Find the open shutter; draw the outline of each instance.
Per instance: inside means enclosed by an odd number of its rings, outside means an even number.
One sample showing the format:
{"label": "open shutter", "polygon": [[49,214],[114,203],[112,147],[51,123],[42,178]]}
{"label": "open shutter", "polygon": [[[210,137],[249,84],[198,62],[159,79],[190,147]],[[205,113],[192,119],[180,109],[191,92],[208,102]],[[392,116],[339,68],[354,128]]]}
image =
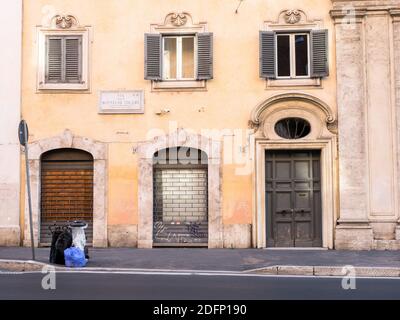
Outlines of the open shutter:
{"label": "open shutter", "polygon": [[65,81],[68,83],[74,83],[81,82],[81,42],[81,38],[65,38]]}
{"label": "open shutter", "polygon": [[161,58],[162,54],[162,38],[160,34],[145,34],[145,80],[162,80],[162,66],[161,68],[162,60]]}
{"label": "open shutter", "polygon": [[329,75],[328,56],[328,30],[312,30],[311,33],[311,77],[314,78],[325,77]]}
{"label": "open shutter", "polygon": [[260,42],[259,46],[260,56],[260,78],[272,79],[276,78],[276,70],[275,66],[276,56],[276,46],[275,33],[271,31],[260,31]]}
{"label": "open shutter", "polygon": [[197,69],[196,76],[197,80],[206,80],[213,79],[213,33],[197,33]]}
{"label": "open shutter", "polygon": [[46,82],[50,82],[55,83],[62,81],[62,56],[63,52],[62,47],[62,38],[48,37],[46,42],[47,50],[46,73]]}

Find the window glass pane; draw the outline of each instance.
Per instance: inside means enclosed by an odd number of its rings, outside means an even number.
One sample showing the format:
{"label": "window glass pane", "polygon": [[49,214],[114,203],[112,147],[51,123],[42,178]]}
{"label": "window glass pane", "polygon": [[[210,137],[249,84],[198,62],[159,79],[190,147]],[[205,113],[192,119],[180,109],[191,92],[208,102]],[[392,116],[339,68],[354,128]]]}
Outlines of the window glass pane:
{"label": "window glass pane", "polygon": [[308,74],[308,37],[305,35],[295,35],[296,60],[296,76],[307,76]]}
{"label": "window glass pane", "polygon": [[289,35],[278,35],[277,38],[277,43],[278,71],[278,76],[281,77],[286,76],[290,76],[290,39]]}
{"label": "window glass pane", "polygon": [[195,38],[192,37],[188,38],[183,38],[182,41],[182,77],[185,78],[194,78],[194,39]]}
{"label": "window glass pane", "polygon": [[177,64],[177,54],[176,50],[177,46],[177,39],[175,38],[164,38],[164,42],[163,63],[163,75],[164,79],[176,79],[177,74],[176,73],[177,67],[176,62]]}

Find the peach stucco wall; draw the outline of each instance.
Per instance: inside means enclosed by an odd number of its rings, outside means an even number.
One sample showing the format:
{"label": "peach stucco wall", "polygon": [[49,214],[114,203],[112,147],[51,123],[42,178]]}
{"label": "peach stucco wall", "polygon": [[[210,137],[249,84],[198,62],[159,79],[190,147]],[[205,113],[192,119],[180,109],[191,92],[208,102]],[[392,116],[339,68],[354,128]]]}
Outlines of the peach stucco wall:
{"label": "peach stucco wall", "polygon": [[[22,112],[30,127],[31,142],[61,134],[67,127],[76,135],[108,143],[108,224],[113,225],[138,224],[138,184],[138,159],[133,150],[137,142],[145,141],[149,130],[155,128],[169,132],[169,121],[176,121],[178,126],[199,131],[203,129],[247,129],[252,109],[261,102],[279,93],[290,91],[307,93],[317,97],[336,110],[335,102],[334,33],[333,24],[329,15],[331,0],[252,0],[243,2],[237,15],[235,10],[239,2],[234,0],[97,0],[24,0],[23,73],[23,89]],[[266,90],[265,80],[258,78],[259,54],[258,31],[263,29],[264,21],[275,21],[281,11],[287,9],[302,9],[310,19],[323,20],[324,27],[330,30],[330,76],[324,80],[320,88],[300,88],[276,90]],[[197,92],[152,92],[150,81],[144,80],[143,65],[144,32],[150,32],[150,24],[161,24],[169,12],[189,12],[195,23],[206,22],[208,30],[214,33],[214,79],[207,82],[207,91]],[[41,25],[47,14],[54,13],[59,14],[71,14],[77,17],[81,25],[92,25],[90,67],[91,93],[36,93],[37,60],[36,25]],[[243,165],[228,164],[223,166],[222,193],[224,224],[251,224],[253,212],[253,174],[237,175],[234,171]],[[145,115],[98,115],[99,90],[145,90]],[[171,111],[167,116],[157,116],[155,112],[167,108]],[[247,139],[243,136],[244,145]]]}

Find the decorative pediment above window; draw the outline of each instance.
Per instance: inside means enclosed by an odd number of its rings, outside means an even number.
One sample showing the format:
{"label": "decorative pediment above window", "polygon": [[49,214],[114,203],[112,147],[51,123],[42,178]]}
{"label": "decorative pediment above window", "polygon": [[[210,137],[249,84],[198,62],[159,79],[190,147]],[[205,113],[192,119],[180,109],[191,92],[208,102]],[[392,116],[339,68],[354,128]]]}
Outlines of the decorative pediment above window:
{"label": "decorative pediment above window", "polygon": [[306,28],[311,29],[322,28],[323,26],[322,20],[310,20],[307,15],[303,10],[299,9],[288,9],[281,11],[276,21],[265,21],[266,30],[286,29],[301,28]]}
{"label": "decorative pediment above window", "polygon": [[286,10],[280,13],[279,21],[284,23],[291,24],[295,24],[303,22],[308,20],[307,19],[306,15],[302,10],[292,9],[290,10]]}
{"label": "decorative pediment above window", "polygon": [[75,17],[71,15],[57,15],[53,17],[51,21],[51,25],[53,28],[62,29],[70,29],[79,27],[79,23],[76,17]]}
{"label": "decorative pediment above window", "polygon": [[166,32],[171,32],[175,33],[184,32],[206,32],[206,23],[202,22],[194,23],[192,17],[189,13],[185,12],[174,12],[167,14],[163,24],[151,24],[151,32],[157,32],[161,33]]}
{"label": "decorative pediment above window", "polygon": [[175,13],[171,15],[169,15],[169,18],[170,22],[173,26],[177,26],[178,27],[186,25],[189,16],[190,20],[191,18],[188,14],[184,13]]}

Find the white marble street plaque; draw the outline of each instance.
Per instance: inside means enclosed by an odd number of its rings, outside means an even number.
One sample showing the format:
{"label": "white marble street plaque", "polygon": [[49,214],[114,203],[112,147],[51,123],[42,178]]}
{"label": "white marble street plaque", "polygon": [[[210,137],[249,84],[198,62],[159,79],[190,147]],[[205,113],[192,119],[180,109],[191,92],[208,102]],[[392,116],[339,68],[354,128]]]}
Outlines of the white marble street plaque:
{"label": "white marble street plaque", "polygon": [[100,94],[99,109],[99,113],[110,114],[140,114],[144,113],[144,91],[140,90],[134,90],[130,91],[101,91]]}

